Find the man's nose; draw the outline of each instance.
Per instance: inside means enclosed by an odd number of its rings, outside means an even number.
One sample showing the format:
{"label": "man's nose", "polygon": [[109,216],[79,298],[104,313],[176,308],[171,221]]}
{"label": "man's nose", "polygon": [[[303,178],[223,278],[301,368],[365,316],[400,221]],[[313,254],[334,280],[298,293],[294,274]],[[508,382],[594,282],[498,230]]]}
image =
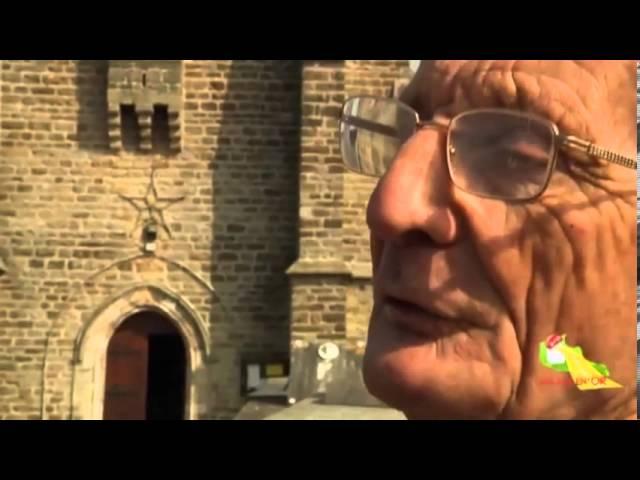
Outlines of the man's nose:
{"label": "man's nose", "polygon": [[400,242],[417,233],[428,236],[432,243],[445,245],[455,242],[459,227],[452,208],[452,186],[447,168],[445,153],[445,139],[443,134],[434,129],[426,129],[418,132],[402,147],[385,176],[381,178],[370,199],[367,211],[367,222],[374,237],[384,241]]}

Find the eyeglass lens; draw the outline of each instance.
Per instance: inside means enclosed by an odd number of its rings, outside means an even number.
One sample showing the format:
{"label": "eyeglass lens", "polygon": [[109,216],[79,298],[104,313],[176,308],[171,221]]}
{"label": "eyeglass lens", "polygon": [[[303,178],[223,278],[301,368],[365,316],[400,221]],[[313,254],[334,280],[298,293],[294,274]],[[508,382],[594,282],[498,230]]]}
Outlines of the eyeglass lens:
{"label": "eyeglass lens", "polygon": [[[533,116],[505,110],[478,110],[465,113],[455,118],[450,125],[447,137],[447,155],[452,181],[457,187],[474,194],[486,196],[513,199],[526,199],[538,195],[547,184],[555,152],[555,131],[551,123]],[[416,132],[418,117],[417,113],[407,106],[393,99],[367,97],[353,98],[345,104],[341,126],[341,148],[345,164],[348,169],[364,174],[379,177],[387,171],[401,147]]]}

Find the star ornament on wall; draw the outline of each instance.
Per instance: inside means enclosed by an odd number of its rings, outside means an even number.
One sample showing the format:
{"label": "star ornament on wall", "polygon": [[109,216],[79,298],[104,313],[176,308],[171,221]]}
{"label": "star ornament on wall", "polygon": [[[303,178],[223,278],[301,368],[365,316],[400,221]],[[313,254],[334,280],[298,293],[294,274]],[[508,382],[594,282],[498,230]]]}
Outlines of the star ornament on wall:
{"label": "star ornament on wall", "polygon": [[136,209],[138,213],[135,224],[131,233],[133,235],[139,225],[155,224],[161,227],[167,234],[169,238],[173,238],[170,230],[165,220],[163,212],[171,206],[184,200],[186,196],[164,198],[159,196],[155,183],[155,169],[151,169],[150,181],[145,195],[141,197],[130,197],[122,194],[118,194],[121,198],[129,203]]}

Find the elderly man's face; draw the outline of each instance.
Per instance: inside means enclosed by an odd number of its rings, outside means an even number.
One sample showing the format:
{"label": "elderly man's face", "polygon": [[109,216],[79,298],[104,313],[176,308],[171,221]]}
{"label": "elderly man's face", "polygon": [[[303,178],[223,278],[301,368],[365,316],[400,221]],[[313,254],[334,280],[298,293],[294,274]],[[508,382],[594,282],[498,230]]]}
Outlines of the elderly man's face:
{"label": "elderly man's face", "polygon": [[[635,171],[611,164],[586,166],[561,153],[556,171],[545,193],[533,202],[513,203],[477,197],[453,187],[447,172],[443,133],[428,129],[419,131],[403,147],[371,197],[368,212],[374,270],[374,305],[363,372],[370,392],[414,418],[625,418],[636,415],[634,281],[636,274]],[[580,136],[632,158],[636,156],[635,101],[635,62],[506,61],[424,61],[402,99],[427,119],[438,112],[451,116],[478,107],[500,107],[536,113],[555,122],[563,134]],[[608,365],[612,378],[625,388],[581,391],[573,385],[543,383],[555,373],[539,364],[538,344],[554,333],[567,334],[567,343],[581,346],[586,358]]]}

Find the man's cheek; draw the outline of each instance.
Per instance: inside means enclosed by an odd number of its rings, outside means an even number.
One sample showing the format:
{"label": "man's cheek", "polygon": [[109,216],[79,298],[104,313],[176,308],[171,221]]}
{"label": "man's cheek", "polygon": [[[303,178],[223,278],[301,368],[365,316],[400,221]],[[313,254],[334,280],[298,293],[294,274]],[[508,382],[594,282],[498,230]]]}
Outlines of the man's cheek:
{"label": "man's cheek", "polygon": [[533,278],[537,275],[536,266],[536,241],[529,236],[525,235],[526,227],[521,225],[517,230],[513,227],[505,231],[504,242],[497,245],[489,242],[485,246],[479,245],[478,249],[486,272],[506,313],[514,326],[517,337],[522,340],[527,329],[526,322]]}
{"label": "man's cheek", "polygon": [[598,216],[593,208],[588,210],[588,207],[578,207],[573,209],[566,208],[562,215],[561,220],[565,228],[567,239],[575,248],[583,248],[592,242],[596,240],[598,224]]}
{"label": "man's cheek", "polygon": [[527,233],[530,215],[525,206],[511,205],[503,201],[479,198],[455,188],[454,199],[459,206],[467,227],[466,229],[460,229],[472,245],[481,263],[484,275],[491,284],[503,307],[507,309],[510,316],[523,318],[524,306],[522,299],[526,296],[528,281],[531,275],[531,239]]}

